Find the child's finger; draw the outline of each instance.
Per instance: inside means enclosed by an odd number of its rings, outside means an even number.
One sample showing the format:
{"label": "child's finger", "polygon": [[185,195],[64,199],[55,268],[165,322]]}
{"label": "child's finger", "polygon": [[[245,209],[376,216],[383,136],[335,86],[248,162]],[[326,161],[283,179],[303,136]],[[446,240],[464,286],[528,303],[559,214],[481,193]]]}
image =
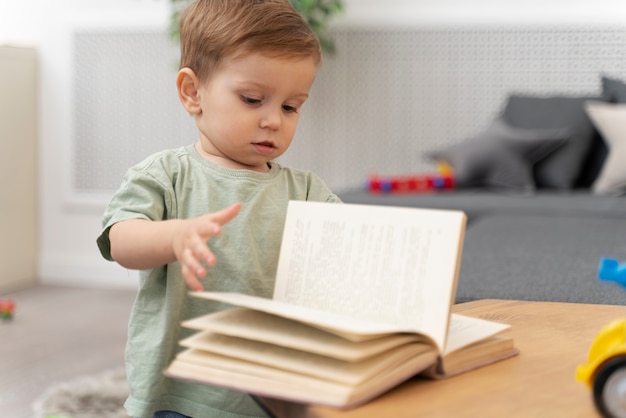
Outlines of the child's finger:
{"label": "child's finger", "polygon": [[203,291],[204,289],[203,285],[202,285],[193,271],[186,265],[182,265],[182,271],[183,277],[186,283],[189,288],[195,291]]}
{"label": "child's finger", "polygon": [[241,204],[238,202],[226,208],[214,213],[210,215],[211,220],[216,223],[223,225],[233,219],[239,212],[241,208]]}
{"label": "child's finger", "polygon": [[211,233],[206,234],[204,238],[201,236],[194,240],[194,244],[193,248],[189,250],[195,260],[201,260],[208,264],[208,265],[213,266],[216,261],[215,257],[208,247],[206,241],[209,238],[214,235],[219,235],[219,225],[214,225],[215,229],[211,229]]}
{"label": "child's finger", "polygon": [[180,260],[181,265],[187,269],[194,277],[198,277],[203,278],[206,274],[205,270],[198,260],[197,256],[193,252],[191,249],[187,249],[183,254]]}

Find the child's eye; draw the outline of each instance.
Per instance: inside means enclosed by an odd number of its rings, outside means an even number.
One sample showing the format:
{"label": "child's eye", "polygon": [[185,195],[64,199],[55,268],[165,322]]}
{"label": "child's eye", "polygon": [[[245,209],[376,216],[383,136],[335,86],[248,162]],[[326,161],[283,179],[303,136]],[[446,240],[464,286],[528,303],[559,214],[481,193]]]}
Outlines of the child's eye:
{"label": "child's eye", "polygon": [[297,113],[298,109],[297,107],[288,105],[283,105],[282,107],[285,112],[290,113]]}
{"label": "child's eye", "polygon": [[254,98],[242,95],[241,98],[242,101],[247,104],[251,105],[255,105],[261,103],[261,100],[259,99]]}

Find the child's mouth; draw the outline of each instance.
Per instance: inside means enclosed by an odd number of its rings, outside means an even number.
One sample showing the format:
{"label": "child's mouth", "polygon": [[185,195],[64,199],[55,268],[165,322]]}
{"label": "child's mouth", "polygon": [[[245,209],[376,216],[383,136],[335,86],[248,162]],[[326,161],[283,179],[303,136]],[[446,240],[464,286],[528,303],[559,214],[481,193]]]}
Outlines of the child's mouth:
{"label": "child's mouth", "polygon": [[253,145],[257,151],[263,154],[270,154],[276,151],[276,147],[273,143],[269,142],[261,142],[259,143],[253,143]]}

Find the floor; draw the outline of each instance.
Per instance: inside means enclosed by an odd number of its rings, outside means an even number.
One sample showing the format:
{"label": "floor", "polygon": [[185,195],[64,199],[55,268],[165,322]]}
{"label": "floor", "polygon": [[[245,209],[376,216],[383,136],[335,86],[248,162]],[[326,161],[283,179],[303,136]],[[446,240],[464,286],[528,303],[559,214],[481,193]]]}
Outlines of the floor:
{"label": "floor", "polygon": [[44,390],[52,384],[122,366],[128,316],[135,294],[134,290],[84,289],[44,286],[39,286],[8,294],[0,295],[0,299],[14,299],[16,306],[14,318],[7,322],[0,322],[0,409],[2,417],[21,418],[33,418],[31,404]]}

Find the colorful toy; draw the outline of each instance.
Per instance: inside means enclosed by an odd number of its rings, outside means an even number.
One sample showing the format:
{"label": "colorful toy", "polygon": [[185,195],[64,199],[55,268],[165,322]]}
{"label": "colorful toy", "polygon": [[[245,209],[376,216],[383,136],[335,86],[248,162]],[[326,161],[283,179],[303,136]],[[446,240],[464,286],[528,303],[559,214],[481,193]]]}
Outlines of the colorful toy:
{"label": "colorful toy", "polygon": [[[599,413],[604,417],[626,417],[626,319],[618,319],[604,326],[597,335],[592,344],[588,354],[587,363],[579,365],[576,370],[576,379],[586,384],[593,394],[594,403]],[[615,259],[602,258],[598,270],[598,276],[599,280],[616,282],[626,289],[626,265],[622,265]]]}
{"label": "colorful toy", "polygon": [[598,270],[598,279],[606,281],[612,281],[617,283],[626,288],[626,264],[621,264],[615,259],[605,258],[601,258]]}
{"label": "colorful toy", "polygon": [[452,169],[447,163],[440,161],[437,165],[437,172],[433,173],[418,175],[390,176],[385,176],[373,175],[368,179],[366,187],[369,192],[378,193],[416,193],[434,191],[448,189],[453,189],[455,186],[455,178]]}
{"label": "colorful toy", "polygon": [[9,299],[7,300],[0,300],[0,318],[1,318],[3,322],[11,320],[13,318],[15,307],[15,303],[13,300]]}
{"label": "colorful toy", "polygon": [[438,160],[436,163],[436,170],[440,175],[445,176],[451,177],[455,174],[453,169],[446,161],[442,160]]}
{"label": "colorful toy", "polygon": [[445,177],[434,175],[406,176],[397,176],[383,177],[375,175],[369,178],[367,184],[368,191],[376,193],[411,193],[422,192],[446,189],[450,189],[454,187],[454,177]]}

